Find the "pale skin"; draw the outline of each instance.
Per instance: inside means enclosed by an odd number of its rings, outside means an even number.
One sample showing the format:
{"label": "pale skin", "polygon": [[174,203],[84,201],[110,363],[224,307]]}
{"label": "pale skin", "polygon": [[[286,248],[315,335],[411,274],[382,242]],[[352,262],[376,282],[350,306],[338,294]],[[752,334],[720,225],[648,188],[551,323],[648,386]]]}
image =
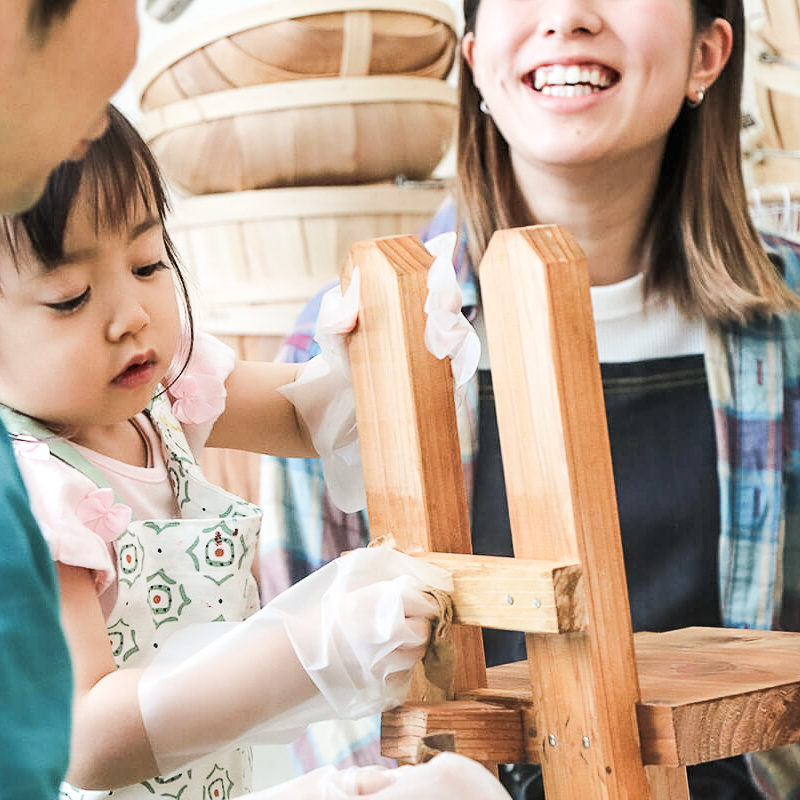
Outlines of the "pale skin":
{"label": "pale skin", "polygon": [[[643,267],[638,247],[647,216],[656,196],[656,184],[670,128],[685,101],[695,101],[701,91],[709,92],[730,55],[733,34],[729,22],[718,18],[707,30],[694,31],[690,0],[481,0],[475,30],[463,38],[463,55],[494,119],[509,145],[514,172],[532,219],[562,225],[576,237],[588,259],[591,283],[597,285],[616,283],[640,272]],[[555,65],[597,68],[608,77],[608,85],[583,96],[559,97],[535,90],[532,75]]]}
{"label": "pale skin", "polygon": [[[0,301],[0,396],[3,402],[42,420],[55,430],[66,427],[70,440],[132,465],[145,466],[144,445],[129,419],[145,408],[157,384],[164,379],[180,337],[179,305],[158,219],[141,204],[129,228],[94,231],[93,217],[81,193],[67,223],[64,239],[65,262],[47,272],[31,256],[17,271],[5,253]],[[141,670],[117,670],[91,570],[57,563],[62,599],[62,621],[72,656],[75,684],[71,761],[67,780],[91,788],[119,788],[159,774],[140,716],[137,691]],[[315,456],[308,431],[289,402],[275,389],[296,379],[303,365],[238,361],[227,381],[227,406],[213,428],[208,444],[287,456]],[[275,662],[286,666],[269,707],[281,711],[284,697],[304,698],[317,691],[291,652],[275,652]],[[146,354],[146,363],[127,372],[126,365]],[[232,671],[247,667],[232,663]],[[251,667],[263,671],[263,663]]]}
{"label": "pale skin", "polygon": [[31,3],[18,0],[0,0],[0,73],[4,77],[0,84],[0,209],[5,213],[20,211],[33,204],[41,193],[50,171],[65,159],[81,157],[89,142],[101,135],[107,124],[106,107],[109,98],[122,84],[134,64],[138,38],[138,26],[135,0],[116,0],[112,15],[107,0],[77,0],[64,18],[56,18],[42,41],[30,31],[27,23]]}

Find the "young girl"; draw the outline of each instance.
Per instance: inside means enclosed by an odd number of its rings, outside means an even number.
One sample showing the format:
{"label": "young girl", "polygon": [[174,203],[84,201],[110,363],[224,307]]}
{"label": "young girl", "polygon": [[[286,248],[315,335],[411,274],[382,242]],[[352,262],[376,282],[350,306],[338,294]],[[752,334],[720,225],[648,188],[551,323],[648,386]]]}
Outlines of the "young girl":
{"label": "young girl", "polygon": [[[65,797],[236,797],[249,788],[250,752],[232,745],[257,728],[286,741],[310,719],[343,713],[357,716],[400,701],[410,669],[426,648],[435,605],[422,589],[432,584],[447,590],[447,575],[399,554],[356,552],[336,561],[313,582],[259,612],[258,592],[251,572],[260,522],[260,510],[204,481],[195,457],[204,444],[294,455],[314,454],[311,434],[291,403],[275,389],[298,378],[297,366],[235,362],[230,349],[208,336],[191,337],[191,313],[184,282],[163,223],[167,204],[158,171],[146,146],[125,118],[112,107],[108,129],[79,162],[65,163],[52,175],[42,200],[29,212],[6,218],[0,232],[0,399],[34,510],[59,568],[64,624],[73,662],[75,692],[70,783],[100,792],[64,786]],[[194,624],[242,621],[216,639],[219,625]]]}
{"label": "young girl", "polygon": [[[664,630],[692,625],[798,628],[800,522],[798,388],[800,329],[796,291],[800,281],[797,250],[779,241],[770,253],[750,222],[741,168],[740,111],[745,33],[742,0],[465,0],[455,197],[443,207],[425,233],[459,232],[455,265],[464,290],[465,312],[481,320],[477,270],[493,231],[542,223],[562,224],[575,236],[587,256],[629,594],[634,630]],[[487,356],[478,369],[475,404],[463,430],[464,461],[471,497],[473,551],[506,556],[512,549],[495,414],[491,367]],[[295,494],[275,496],[285,507],[285,529],[266,533],[284,539],[264,547],[273,587],[280,584],[279,544],[291,553],[292,576],[301,574],[299,552],[313,569],[316,553],[333,551],[356,530],[366,536],[365,520],[327,515],[322,526],[307,492],[316,490],[316,465],[281,463]],[[688,768],[693,800],[750,800],[761,797],[742,757]],[[759,784],[773,797],[793,798],[800,788],[797,747],[754,756]],[[524,637],[497,631],[483,632],[489,665],[526,658]],[[535,800],[544,796],[540,768],[521,764],[500,775],[516,797]],[[288,340],[285,355],[299,362],[311,355],[313,344],[300,330]],[[355,757],[367,738],[361,730]]]}

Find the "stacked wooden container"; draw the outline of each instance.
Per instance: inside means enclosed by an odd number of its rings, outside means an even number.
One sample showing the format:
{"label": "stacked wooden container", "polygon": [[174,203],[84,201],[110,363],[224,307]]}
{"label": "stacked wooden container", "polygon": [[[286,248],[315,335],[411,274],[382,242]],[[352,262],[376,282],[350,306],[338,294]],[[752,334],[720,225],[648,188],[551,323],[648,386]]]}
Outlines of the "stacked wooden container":
{"label": "stacked wooden container", "polygon": [[764,9],[763,24],[748,33],[749,70],[752,76],[759,119],[755,136],[746,147],[747,169],[752,184],[753,206],[757,221],[762,227],[791,236],[800,237],[800,0],[762,0]]}
{"label": "stacked wooden container", "polygon": [[[428,181],[452,143],[456,124],[456,90],[448,78],[454,60],[457,35],[454,9],[443,0],[273,0],[258,6],[229,11],[199,26],[184,29],[141,60],[134,76],[144,114],[138,123],[176,194],[170,231],[196,288],[202,327],[231,341],[243,357],[271,358],[305,301],[338,275],[351,244],[357,240],[415,231],[433,214],[446,193],[442,183]],[[251,468],[248,478],[215,477],[251,499],[258,494]]]}

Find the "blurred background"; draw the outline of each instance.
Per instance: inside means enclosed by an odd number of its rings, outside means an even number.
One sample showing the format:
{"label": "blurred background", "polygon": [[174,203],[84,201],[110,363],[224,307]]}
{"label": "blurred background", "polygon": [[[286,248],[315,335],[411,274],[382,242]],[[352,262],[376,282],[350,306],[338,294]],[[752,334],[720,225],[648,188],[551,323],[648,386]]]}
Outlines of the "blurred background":
{"label": "blurred background", "polygon": [[[353,241],[415,231],[431,216],[444,197],[454,168],[453,145],[456,117],[456,53],[462,24],[460,0],[140,0],[141,31],[138,66],[113,101],[139,128],[158,158],[172,191],[173,207],[170,230],[187,269],[200,326],[231,344],[242,358],[272,359],[306,301],[337,276]],[[744,0],[749,27],[742,129],[743,163],[754,219],[762,229],[800,239],[800,0]],[[216,450],[203,458],[208,478],[255,502],[259,502],[260,456]],[[296,774],[290,747],[265,747],[256,749],[256,788],[262,788]]]}

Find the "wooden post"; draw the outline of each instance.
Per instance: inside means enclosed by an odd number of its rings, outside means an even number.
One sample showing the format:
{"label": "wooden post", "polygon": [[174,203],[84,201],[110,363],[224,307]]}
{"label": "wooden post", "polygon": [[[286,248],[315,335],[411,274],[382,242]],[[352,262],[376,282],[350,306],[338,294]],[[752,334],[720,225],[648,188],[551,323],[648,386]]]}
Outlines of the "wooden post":
{"label": "wooden post", "polygon": [[[415,236],[398,236],[354,244],[342,272],[342,286],[345,291],[356,266],[360,273],[359,323],[348,341],[372,539],[392,534],[399,548],[411,553],[430,551],[471,554],[471,539],[454,404],[453,383],[449,363],[437,359],[426,350],[422,337],[428,270],[434,259]],[[480,627],[460,625],[453,630],[458,654],[454,689],[487,685]]]}
{"label": "wooden post", "polygon": [[640,753],[636,713],[639,690],[601,382],[585,258],[573,237],[554,225],[496,232],[479,269],[515,555],[543,559],[574,558],[585,567],[584,578],[588,633],[530,634],[526,637],[537,733],[547,796],[588,800],[641,800],[651,796]]}

